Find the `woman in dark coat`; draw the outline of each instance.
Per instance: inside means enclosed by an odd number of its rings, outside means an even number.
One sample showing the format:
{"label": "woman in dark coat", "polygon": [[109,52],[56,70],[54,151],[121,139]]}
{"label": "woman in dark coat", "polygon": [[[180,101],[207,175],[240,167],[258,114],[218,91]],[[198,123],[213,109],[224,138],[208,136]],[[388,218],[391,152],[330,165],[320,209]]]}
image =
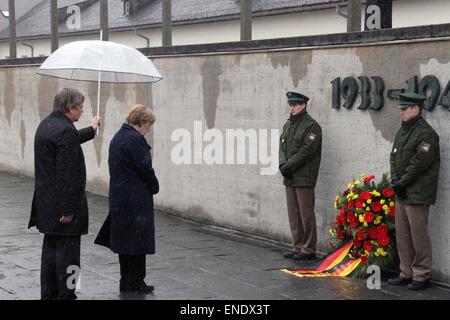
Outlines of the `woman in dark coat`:
{"label": "woman in dark coat", "polygon": [[115,135],[110,143],[108,160],[110,177],[109,192],[109,214],[96,239],[95,243],[108,247],[115,253],[119,254],[119,258],[121,274],[120,287],[120,292],[133,292],[148,293],[153,291],[153,286],[146,285],[144,281],[146,273],[146,254],[155,254],[155,241],[153,195],[159,192],[159,185],[153,169],[150,151],[151,147],[147,143],[144,137],[150,130],[155,121],[155,117],[151,109],[142,105],[137,105],[130,110],[126,121]]}

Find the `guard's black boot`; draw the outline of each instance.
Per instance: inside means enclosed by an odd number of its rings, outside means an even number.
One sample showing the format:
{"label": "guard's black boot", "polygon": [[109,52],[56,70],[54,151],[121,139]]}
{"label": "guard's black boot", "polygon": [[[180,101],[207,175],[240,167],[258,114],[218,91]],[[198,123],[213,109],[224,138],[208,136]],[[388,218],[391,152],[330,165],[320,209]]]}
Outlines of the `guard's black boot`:
{"label": "guard's black boot", "polygon": [[399,276],[400,277],[388,279],[387,282],[388,284],[396,286],[403,286],[408,285],[411,281],[411,279],[407,279]]}
{"label": "guard's black boot", "polygon": [[302,253],[296,253],[293,257],[294,260],[298,261],[302,261],[313,260],[317,259],[317,258],[315,253],[308,254]]}
{"label": "guard's black boot", "polygon": [[411,290],[422,290],[427,288],[429,284],[429,281],[427,280],[423,280],[425,281],[413,281],[408,284],[408,289]]}
{"label": "guard's black boot", "polygon": [[288,251],[283,253],[283,257],[287,259],[292,259],[296,254],[297,256],[298,252],[292,251]]}

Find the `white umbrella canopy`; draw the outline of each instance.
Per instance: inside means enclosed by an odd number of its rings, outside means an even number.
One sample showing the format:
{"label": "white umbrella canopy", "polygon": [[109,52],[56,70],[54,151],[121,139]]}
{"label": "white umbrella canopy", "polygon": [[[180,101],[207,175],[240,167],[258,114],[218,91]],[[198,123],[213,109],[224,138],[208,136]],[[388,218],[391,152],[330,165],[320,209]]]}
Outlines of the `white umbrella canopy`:
{"label": "white umbrella canopy", "polygon": [[106,41],[92,40],[94,41],[80,41],[72,42],[61,47],[48,57],[38,70],[38,74],[73,80],[92,81],[99,81],[99,75],[101,82],[114,83],[137,83],[156,82],[162,79],[162,77],[151,61],[144,55],[136,49],[117,43]]}
{"label": "white umbrella canopy", "polygon": [[99,115],[101,82],[112,83],[141,83],[156,82],[162,79],[160,73],[148,58],[136,49],[120,44],[108,41],[94,40],[89,41],[77,41],[66,44],[54,52],[46,59],[37,72],[38,74],[71,80],[92,81],[98,82],[97,115]]}

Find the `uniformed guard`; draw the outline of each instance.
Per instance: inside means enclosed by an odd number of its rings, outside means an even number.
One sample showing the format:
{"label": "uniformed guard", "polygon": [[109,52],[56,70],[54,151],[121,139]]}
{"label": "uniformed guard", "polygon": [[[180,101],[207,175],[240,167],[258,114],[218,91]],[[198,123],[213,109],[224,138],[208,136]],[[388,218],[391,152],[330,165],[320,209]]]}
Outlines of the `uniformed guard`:
{"label": "uniformed guard", "polygon": [[306,109],[309,98],[302,94],[295,92],[287,92],[287,98],[291,113],[290,117],[284,125],[280,140],[279,163],[280,171],[284,178],[284,184],[286,188],[286,194],[289,222],[291,230],[293,247],[292,251],[284,253],[284,257],[296,260],[310,260],[316,258],[316,245],[317,239],[316,222],[314,209],[315,201],[315,187],[320,167],[322,140],[322,131],[320,125],[307,113]]}
{"label": "uniformed guard", "polygon": [[396,217],[395,221],[397,248],[400,259],[400,274],[397,278],[389,279],[388,283],[392,285],[408,285],[408,289],[415,290],[425,289],[428,285],[432,268],[432,255],[430,239],[427,230],[429,206],[435,204],[440,163],[439,136],[422,116],[422,107],[427,97],[413,93],[399,94],[399,105],[402,124],[396,136],[390,156],[391,175],[392,185],[396,195]]}

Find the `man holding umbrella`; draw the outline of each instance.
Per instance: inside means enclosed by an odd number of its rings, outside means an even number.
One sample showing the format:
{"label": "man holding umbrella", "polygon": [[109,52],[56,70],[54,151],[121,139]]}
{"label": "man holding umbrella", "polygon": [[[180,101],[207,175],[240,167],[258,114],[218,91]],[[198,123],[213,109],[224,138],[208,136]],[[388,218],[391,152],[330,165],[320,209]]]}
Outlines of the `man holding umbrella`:
{"label": "man holding umbrella", "polygon": [[44,234],[41,263],[41,299],[45,300],[52,299],[69,300],[76,299],[74,283],[69,279],[80,268],[80,245],[81,235],[88,234],[88,210],[85,192],[86,172],[84,157],[81,144],[94,138],[96,129],[100,126],[100,119],[97,115],[91,121],[91,126],[80,130],[76,129],[73,123],[78,121],[83,112],[84,96],[76,89],[64,88],[56,96],[54,100],[53,112],[40,123],[35,134],[34,150],[35,162],[35,190],[32,205],[29,228],[36,226],[39,231]]}

